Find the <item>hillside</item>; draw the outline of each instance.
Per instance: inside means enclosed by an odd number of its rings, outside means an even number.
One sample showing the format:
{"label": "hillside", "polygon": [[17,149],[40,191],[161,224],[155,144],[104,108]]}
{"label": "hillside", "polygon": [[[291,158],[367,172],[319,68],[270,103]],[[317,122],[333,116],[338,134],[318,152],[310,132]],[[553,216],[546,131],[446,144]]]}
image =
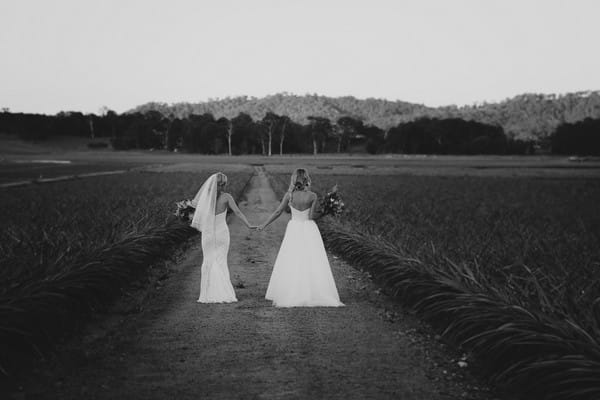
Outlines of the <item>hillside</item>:
{"label": "hillside", "polygon": [[143,112],[154,110],[167,114],[171,113],[180,118],[192,114],[212,113],[216,118],[224,117],[233,118],[241,112],[249,114],[254,120],[261,119],[269,111],[282,115],[286,115],[298,123],[306,123],[306,118],[310,116],[320,116],[334,120],[344,116],[349,116],[360,119],[369,124],[385,126],[384,119],[388,119],[387,126],[395,125],[392,120],[407,115],[415,115],[431,109],[421,105],[398,101],[392,101],[381,99],[357,99],[351,96],[341,97],[336,98],[316,95],[307,95],[301,96],[284,93],[259,98],[243,96],[213,100],[199,103],[175,103],[170,105],[163,103],[152,102],[139,106],[130,112]]}
{"label": "hillside", "polygon": [[559,95],[549,94],[523,94],[500,102],[458,107],[448,106],[434,108],[419,104],[381,99],[358,99],[351,96],[339,97],[331,97],[316,95],[297,95],[281,93],[260,98],[244,96],[212,100],[198,103],[175,103],[171,104],[151,102],[139,106],[129,112],[144,112],[155,110],[165,115],[173,115],[180,118],[193,114],[211,113],[217,118],[223,117],[230,118],[237,116],[241,112],[249,114],[255,120],[261,119],[268,111],[287,116],[300,123],[306,123],[307,116],[320,116],[335,120],[343,116],[349,116],[363,120],[367,124],[374,125],[386,130],[401,123],[423,117],[448,118],[453,117],[502,126],[509,136],[521,139],[538,139],[548,137],[561,122],[574,122],[588,118],[600,118],[600,90]]}

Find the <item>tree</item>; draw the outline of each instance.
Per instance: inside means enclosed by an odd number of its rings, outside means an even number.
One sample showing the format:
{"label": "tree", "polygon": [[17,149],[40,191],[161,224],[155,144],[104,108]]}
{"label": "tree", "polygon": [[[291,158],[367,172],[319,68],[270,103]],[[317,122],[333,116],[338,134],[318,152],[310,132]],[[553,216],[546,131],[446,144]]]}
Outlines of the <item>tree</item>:
{"label": "tree", "polygon": [[150,111],[144,114],[145,126],[147,130],[144,134],[148,136],[153,136],[151,142],[153,144],[148,147],[150,148],[166,148],[167,142],[168,131],[170,128],[171,121],[167,118],[159,111]]}
{"label": "tree", "polygon": [[232,157],[232,139],[234,132],[234,125],[232,121],[224,117],[221,117],[217,122],[222,126],[225,128],[226,135],[228,146],[228,155]]}
{"label": "tree", "polygon": [[600,155],[600,119],[587,118],[582,121],[579,121],[572,124],[569,123],[561,124],[551,136],[551,145],[552,153],[556,154],[579,155]]}
{"label": "tree", "polygon": [[105,117],[107,120],[110,126],[111,133],[110,137],[114,140],[116,138],[117,134],[116,127],[118,120],[119,116],[118,115],[115,111],[111,110],[107,110]]}
{"label": "tree", "polygon": [[236,153],[250,154],[254,153],[257,146],[257,142],[256,140],[258,128],[250,116],[245,113],[239,113],[237,116],[231,119],[232,126],[235,133],[235,142],[232,141],[233,152]]}
{"label": "tree", "polygon": [[371,154],[375,154],[379,152],[382,148],[384,143],[384,131],[376,126],[365,126],[362,131],[367,138],[366,143],[366,148],[367,152]]}
{"label": "tree", "polygon": [[286,131],[286,129],[288,125],[291,121],[289,117],[285,116],[281,116],[280,119],[281,124],[279,142],[279,154],[283,156],[283,147]]}
{"label": "tree", "polygon": [[93,116],[94,118],[93,114],[89,114],[88,116],[88,120],[90,131],[90,139],[94,140],[95,138],[94,125]]}
{"label": "tree", "polygon": [[265,115],[261,121],[265,128],[267,133],[268,143],[268,156],[272,156],[272,139],[274,130],[280,118],[278,115],[270,111],[265,114]]}
{"label": "tree", "polygon": [[201,132],[201,136],[205,139],[207,144],[211,144],[205,150],[206,153],[213,154],[220,154],[223,146],[223,139],[226,135],[226,127],[216,121],[214,122],[209,122],[208,124],[204,125]]}
{"label": "tree", "polygon": [[183,136],[184,132],[184,121],[178,118],[174,118],[170,123],[169,132],[166,139],[167,139],[166,149],[170,151],[178,150],[182,145]]}
{"label": "tree", "polygon": [[90,125],[89,116],[85,116],[83,113],[79,112],[67,111],[69,112],[59,112],[53,120],[52,129],[54,134],[59,135],[75,136],[86,137],[90,137]]}
{"label": "tree", "polygon": [[388,134],[384,138],[386,151],[393,152],[430,154],[505,154],[508,150],[508,141],[501,127],[470,121],[466,121],[459,118],[434,119],[422,118],[417,120],[400,124],[396,127],[389,130]]}
{"label": "tree", "polygon": [[361,120],[346,116],[338,119],[336,124],[332,127],[334,128],[332,132],[334,136],[337,140],[337,152],[340,153],[343,145],[347,142],[349,138],[354,136],[358,134],[363,130],[363,123]]}
{"label": "tree", "polygon": [[327,136],[331,130],[331,123],[329,119],[323,117],[309,116],[308,118],[311,135],[312,139],[313,147],[313,155],[317,155],[318,151],[318,145],[320,144],[324,145],[325,140]]}
{"label": "tree", "polygon": [[256,126],[255,135],[259,142],[260,142],[261,148],[261,153],[263,156],[266,155],[265,134],[265,127],[261,120],[259,121]]}
{"label": "tree", "polygon": [[206,113],[201,115],[197,115],[193,114],[184,120],[184,124],[182,140],[182,147],[189,152],[199,152],[206,153],[210,150],[207,146],[210,138],[206,137],[207,131],[203,129],[205,125],[215,122],[213,115],[209,113]]}
{"label": "tree", "polygon": [[341,148],[342,140],[344,133],[343,129],[339,124],[335,123],[331,125],[331,136],[335,139],[337,144],[336,147],[336,152],[339,153],[341,152]]}
{"label": "tree", "polygon": [[171,132],[172,130],[173,124],[176,119],[175,115],[172,112],[168,114],[168,115],[165,119],[165,125],[163,142],[163,146],[164,150],[172,150],[172,146],[173,140],[170,139]]}

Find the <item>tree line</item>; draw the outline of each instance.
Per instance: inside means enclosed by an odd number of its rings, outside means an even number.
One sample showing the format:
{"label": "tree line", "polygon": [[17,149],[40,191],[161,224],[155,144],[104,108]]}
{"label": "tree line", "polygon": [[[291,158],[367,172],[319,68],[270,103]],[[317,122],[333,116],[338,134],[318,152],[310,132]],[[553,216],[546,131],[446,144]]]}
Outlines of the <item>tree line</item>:
{"label": "tree line", "polygon": [[249,114],[241,113],[232,118],[215,118],[212,113],[192,114],[186,117],[167,115],[155,110],[120,114],[107,110],[102,115],[88,114],[77,112],[61,112],[54,116],[5,112],[0,112],[0,132],[20,135],[22,139],[41,140],[57,136],[76,136],[89,138],[92,145],[97,138],[108,138],[115,150],[144,149],[159,149],[208,154],[260,154],[269,156],[274,154],[356,152],[422,154],[529,154],[533,152],[533,142],[508,138],[502,127],[456,118],[420,118],[413,121],[400,123],[388,130],[365,124],[361,119],[345,116],[333,120],[320,116],[308,116],[304,123],[297,122],[288,116],[267,111],[261,119],[253,119]]}
{"label": "tree line", "polygon": [[589,155],[600,156],[600,119],[587,118],[582,121],[574,123],[566,123],[559,126],[552,135],[550,139],[553,153],[567,155]]}
{"label": "tree line", "polygon": [[[282,93],[259,98],[243,96],[211,100],[199,103],[147,103],[123,114],[118,114],[105,108],[98,115],[75,112],[62,112],[54,116],[10,113],[8,109],[0,109],[0,131],[17,133],[23,138],[36,139],[57,135],[69,135],[110,137],[115,148],[161,148],[208,153],[255,154],[298,153],[348,151],[363,149],[372,152],[436,152],[449,153],[494,152],[499,154],[531,152],[534,143],[554,152],[572,150],[557,150],[577,148],[579,152],[591,152],[587,142],[590,135],[564,134],[585,129],[577,124],[587,118],[600,119],[600,91],[559,94],[524,94],[496,103],[484,103],[461,107],[451,106],[433,108],[418,104],[380,99],[359,99],[349,96],[335,98],[316,95],[297,95]],[[506,140],[501,137],[492,127],[501,127]],[[464,134],[457,133],[458,127],[466,129]]]}
{"label": "tree line", "polygon": [[385,131],[404,123],[423,118],[442,119],[455,118],[497,126],[501,126],[508,137],[527,141],[531,140],[540,141],[548,139],[558,126],[565,123],[573,123],[589,118],[600,118],[600,91],[588,91],[562,94],[544,94],[526,93],[495,103],[483,103],[461,106],[453,105],[435,108],[409,102],[370,98],[358,99],[351,96],[333,97],[314,95],[297,95],[282,93],[259,98],[243,96],[211,100],[199,103],[175,103],[171,104],[152,102],[138,106],[132,112],[160,111],[164,116],[172,114],[180,118],[185,118],[192,114],[212,114],[217,118],[223,117],[232,118],[241,112],[248,114],[255,120],[262,118],[267,111],[286,116],[298,123],[305,123],[309,116],[323,117],[333,121],[345,116],[349,116],[362,121],[366,125],[375,126]]}

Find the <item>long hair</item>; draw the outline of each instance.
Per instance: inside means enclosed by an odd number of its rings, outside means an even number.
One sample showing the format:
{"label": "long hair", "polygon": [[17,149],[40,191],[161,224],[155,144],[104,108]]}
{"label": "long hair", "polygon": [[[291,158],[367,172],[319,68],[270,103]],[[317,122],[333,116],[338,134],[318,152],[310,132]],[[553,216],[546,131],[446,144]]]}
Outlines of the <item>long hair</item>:
{"label": "long hair", "polygon": [[311,179],[309,175],[307,170],[303,168],[298,168],[293,171],[291,178],[289,188],[288,190],[290,193],[296,190],[303,190],[311,185]]}

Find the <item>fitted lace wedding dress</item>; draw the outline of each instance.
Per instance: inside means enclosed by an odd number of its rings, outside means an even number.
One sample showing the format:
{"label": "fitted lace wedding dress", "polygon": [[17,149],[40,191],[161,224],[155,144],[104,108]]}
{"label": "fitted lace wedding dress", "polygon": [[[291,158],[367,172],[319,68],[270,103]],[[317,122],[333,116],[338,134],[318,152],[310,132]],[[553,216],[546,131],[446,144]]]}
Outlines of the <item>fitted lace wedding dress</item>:
{"label": "fitted lace wedding dress", "polygon": [[215,216],[215,231],[211,234],[202,234],[202,240],[203,260],[201,271],[200,296],[197,302],[206,303],[212,303],[233,302],[237,301],[234,289],[231,283],[227,260],[230,241],[229,229],[226,222],[227,210]]}
{"label": "fitted lace wedding dress", "polygon": [[230,235],[226,220],[227,210],[215,215],[217,196],[217,174],[213,174],[204,183],[192,201],[195,211],[190,225],[202,233],[202,242],[203,260],[201,268],[200,294],[198,302],[205,303],[226,303],[238,301],[231,283],[227,260],[230,241]]}

